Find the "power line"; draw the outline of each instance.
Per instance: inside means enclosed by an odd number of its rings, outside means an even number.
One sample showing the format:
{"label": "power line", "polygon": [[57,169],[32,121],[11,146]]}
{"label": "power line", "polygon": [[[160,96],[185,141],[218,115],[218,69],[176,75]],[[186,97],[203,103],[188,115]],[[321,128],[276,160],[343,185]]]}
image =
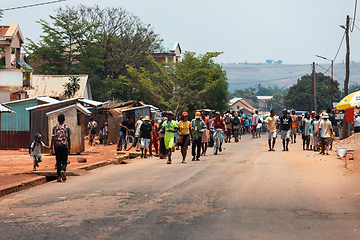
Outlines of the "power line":
{"label": "power line", "polygon": [[342,38],[342,39],[336,54],[333,60],[334,63],[336,59],[340,50],[344,39],[346,34],[345,35],[345,31]]}
{"label": "power line", "polygon": [[2,9],[0,10],[4,11],[15,10],[20,9],[33,7],[38,6],[50,4],[62,2],[67,1],[65,0],[56,0],[54,1],[46,2],[34,4],[22,6],[15,7]]}
{"label": "power line", "polygon": [[[301,67],[308,66],[308,64],[303,64],[285,65],[271,65],[269,66],[268,64],[256,65],[252,65],[248,64],[251,66],[241,67],[238,68],[240,69],[260,69],[277,68],[295,67]],[[225,64],[224,64],[221,66],[229,67],[234,66],[245,65],[247,64],[228,64],[231,66],[225,66]]]}

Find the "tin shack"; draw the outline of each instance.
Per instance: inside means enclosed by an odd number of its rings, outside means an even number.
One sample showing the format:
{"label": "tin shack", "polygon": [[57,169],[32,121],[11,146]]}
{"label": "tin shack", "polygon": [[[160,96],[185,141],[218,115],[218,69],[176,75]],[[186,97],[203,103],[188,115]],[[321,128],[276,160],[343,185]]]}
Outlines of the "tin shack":
{"label": "tin shack", "polygon": [[69,126],[72,132],[71,137],[71,154],[79,154],[85,150],[84,129],[85,131],[84,121],[85,115],[89,116],[92,113],[84,107],[83,103],[81,98],[73,98],[55,103],[38,106],[27,108],[30,114],[30,124],[31,134],[41,133],[43,136],[43,140],[45,144],[51,144],[51,136],[53,127],[57,124],[57,117],[61,112],[66,116],[65,124]]}
{"label": "tin shack", "polygon": [[1,148],[26,148],[28,147],[33,135],[30,132],[30,120],[29,113],[26,108],[43,105],[44,104],[55,103],[60,101],[47,97],[35,97],[31,98],[25,99],[3,103],[4,106],[11,108],[15,112],[11,114],[7,113],[2,115],[1,119],[0,140],[1,138],[0,145]]}

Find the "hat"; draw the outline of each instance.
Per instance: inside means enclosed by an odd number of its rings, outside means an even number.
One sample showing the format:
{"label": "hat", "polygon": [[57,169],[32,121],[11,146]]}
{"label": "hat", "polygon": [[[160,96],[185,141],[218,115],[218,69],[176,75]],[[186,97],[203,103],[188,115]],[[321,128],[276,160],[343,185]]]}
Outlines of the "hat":
{"label": "hat", "polygon": [[188,113],[187,112],[183,112],[182,115],[182,116],[186,117],[184,116],[188,116]]}
{"label": "hat", "polygon": [[149,116],[145,116],[144,121],[150,121],[150,117]]}
{"label": "hat", "polygon": [[215,112],[216,115],[220,115],[220,112],[218,111]]}
{"label": "hat", "polygon": [[316,112],[314,111],[310,112],[313,114]]}
{"label": "hat", "polygon": [[196,112],[195,117],[195,118],[199,119],[201,117],[201,113],[200,112]]}
{"label": "hat", "polygon": [[325,119],[329,118],[329,115],[327,113],[323,113],[322,118]]}
{"label": "hat", "polygon": [[138,119],[142,120],[143,118],[143,116],[139,116],[141,117]]}
{"label": "hat", "polygon": [[170,115],[174,115],[172,111],[168,111],[167,114]]}
{"label": "hat", "polygon": [[42,138],[42,135],[40,133],[36,133],[35,136],[35,138]]}

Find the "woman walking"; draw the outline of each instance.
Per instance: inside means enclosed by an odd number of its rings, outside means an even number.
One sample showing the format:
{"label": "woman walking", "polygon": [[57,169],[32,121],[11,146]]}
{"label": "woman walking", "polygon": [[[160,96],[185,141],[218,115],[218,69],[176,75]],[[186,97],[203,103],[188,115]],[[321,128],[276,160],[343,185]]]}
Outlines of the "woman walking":
{"label": "woman walking", "polygon": [[182,119],[179,123],[178,126],[178,134],[179,138],[178,139],[178,143],[181,148],[182,160],[181,164],[182,163],[186,164],[186,158],[188,147],[190,144],[190,136],[192,136],[191,128],[191,124],[188,120],[188,114],[187,112],[183,112],[182,114],[183,118]]}

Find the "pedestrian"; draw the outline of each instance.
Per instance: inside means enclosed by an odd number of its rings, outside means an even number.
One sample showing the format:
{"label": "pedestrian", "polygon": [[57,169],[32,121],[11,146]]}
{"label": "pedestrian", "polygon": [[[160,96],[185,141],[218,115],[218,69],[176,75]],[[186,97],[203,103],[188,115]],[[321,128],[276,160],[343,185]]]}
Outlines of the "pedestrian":
{"label": "pedestrian", "polygon": [[320,120],[319,122],[320,116],[317,114],[315,118],[315,119],[312,124],[313,126],[313,130],[314,146],[314,151],[318,151],[320,150],[319,145],[319,141],[320,133],[319,128]]}
{"label": "pedestrian", "polygon": [[311,123],[309,127],[310,137],[310,150],[313,150],[314,140],[314,133],[313,124],[314,120],[311,119]]}
{"label": "pedestrian", "polygon": [[41,152],[41,148],[44,147],[49,149],[51,147],[46,146],[41,140],[42,139],[42,135],[40,133],[36,133],[34,138],[36,139],[32,142],[31,143],[29,147],[29,153],[33,158],[33,170],[36,171],[36,167],[39,167],[39,162],[42,162]]}
{"label": "pedestrian", "polygon": [[[326,113],[327,113],[329,117],[329,121],[330,121],[333,127],[335,124],[335,116],[331,108],[327,108]],[[332,150],[333,140],[333,132],[331,132],[331,138],[330,138],[328,143],[329,145],[329,150]]]}
{"label": "pedestrian", "polygon": [[325,155],[325,149],[326,151],[326,155],[329,155],[328,152],[328,142],[331,136],[332,126],[330,120],[329,122],[329,117],[327,113],[323,113],[322,119],[323,119],[320,123],[319,127],[320,131],[321,141],[321,150],[320,154],[321,154]]}
{"label": "pedestrian", "polygon": [[165,134],[165,128],[162,127],[163,123],[167,120],[167,112],[162,112],[162,118],[160,122],[158,127],[159,131],[158,133],[160,140],[160,150],[159,155],[160,159],[166,159],[166,149],[164,140]]}
{"label": "pedestrian", "polygon": [[94,145],[95,147],[95,137],[96,133],[97,123],[91,115],[90,120],[89,124],[88,122],[88,127],[90,134],[89,132],[90,137],[89,144],[90,146]]}
{"label": "pedestrian", "polygon": [[270,112],[270,116],[266,118],[265,122],[266,124],[268,139],[269,150],[267,151],[275,151],[274,147],[275,145],[277,135],[276,124],[275,111],[273,108]]}
{"label": "pedestrian", "polygon": [[155,150],[155,156],[158,156],[159,152],[158,145],[158,127],[156,123],[155,124],[155,120],[152,120],[151,122],[153,129],[152,134],[152,138],[149,145],[149,154],[151,158],[153,156],[152,151],[152,146],[154,146]]}
{"label": "pedestrian", "polygon": [[149,144],[152,139],[152,132],[153,130],[152,125],[151,125],[149,116],[145,116],[144,120],[140,128],[139,136],[141,144],[141,158],[147,158],[147,152],[149,145]]}
{"label": "pedestrian", "polygon": [[187,112],[183,112],[182,115],[182,120],[179,122],[178,127],[178,133],[179,139],[178,143],[181,149],[182,159],[182,163],[186,164],[186,157],[188,149],[188,147],[190,144],[190,138],[192,133],[191,128],[192,125],[191,124],[188,120],[188,114]]}
{"label": "pedestrian", "polygon": [[109,123],[105,122],[104,131],[103,129],[104,137],[104,145],[107,145],[108,143],[108,124]]}
{"label": "pedestrian", "polygon": [[290,140],[290,134],[292,122],[292,118],[288,115],[288,113],[287,109],[283,109],[283,115],[280,119],[280,122],[281,136],[283,147],[283,151],[289,151],[288,147]]}
{"label": "pedestrian", "polygon": [[239,140],[239,133],[240,135],[240,139],[241,137],[240,130],[242,126],[243,125],[242,120],[238,115],[238,112],[235,111],[234,114],[234,116],[232,120],[233,134],[234,134],[235,142],[238,142]]}
{"label": "pedestrian", "polygon": [[308,112],[305,113],[305,118],[303,120],[303,130],[304,128],[303,135],[303,150],[309,150],[310,138],[310,133],[309,128],[311,124],[311,122],[310,113]]}
{"label": "pedestrian", "polygon": [[224,117],[225,122],[227,131],[226,130],[226,135],[225,142],[227,142],[231,143],[232,127],[232,118],[230,112],[227,112]]}
{"label": "pedestrian", "polygon": [[258,123],[256,127],[256,136],[257,134],[260,139],[261,137],[261,133],[262,123],[260,117],[258,120]]}
{"label": "pedestrian", "polygon": [[258,110],[256,110],[254,114],[253,113],[251,123],[253,138],[257,137],[256,133],[256,129],[258,122]]}
{"label": "pedestrian", "polygon": [[210,133],[209,128],[210,127],[206,126],[206,129],[204,133],[203,132],[202,141],[202,151],[201,156],[207,156],[206,153],[208,145],[210,138]]}
{"label": "pedestrian", "polygon": [[201,119],[201,114],[200,112],[196,112],[195,117],[196,118],[192,119],[191,123],[192,141],[193,139],[192,146],[192,161],[200,161],[201,148],[202,140],[203,133],[206,131],[206,125],[204,121],[202,120]]}
{"label": "pedestrian", "polygon": [[99,132],[98,137],[100,144],[103,144],[104,142],[104,127],[101,127]]}
{"label": "pedestrian", "polygon": [[165,130],[164,141],[166,151],[167,159],[168,157],[167,164],[171,164],[173,162],[172,161],[171,157],[174,145],[174,133],[177,132],[177,128],[176,121],[172,120],[172,119],[174,115],[172,111],[169,111],[167,115],[167,120],[163,122],[162,126]]}
{"label": "pedestrian", "polygon": [[212,120],[211,129],[214,129],[213,138],[214,139],[216,139],[218,136],[218,131],[217,133],[216,129],[222,129],[221,133],[219,137],[220,139],[220,143],[219,150],[221,153],[222,149],[222,145],[224,136],[224,132],[227,130],[225,122],[223,118],[221,118],[220,113],[218,110],[215,114],[215,118]]}
{"label": "pedestrian", "polygon": [[58,177],[57,182],[66,181],[66,173],[65,175],[67,165],[68,155],[71,151],[71,141],[70,137],[71,135],[71,131],[69,127],[65,124],[64,125],[65,119],[65,115],[63,114],[59,114],[58,117],[58,123],[57,125],[53,127],[51,144],[50,149],[54,149],[56,158],[57,174]]}
{"label": "pedestrian", "polygon": [[140,132],[140,128],[143,123],[143,116],[140,116],[139,120],[136,122],[135,127],[135,140],[133,146],[136,146],[135,150],[138,151],[140,150],[140,140],[139,136]]}
{"label": "pedestrian", "polygon": [[292,118],[291,133],[291,144],[296,143],[296,137],[298,125],[297,122],[297,118],[298,118],[296,114],[296,112],[293,108],[293,110],[291,110],[291,114],[290,117]]}
{"label": "pedestrian", "polygon": [[120,129],[118,141],[117,147],[117,151],[121,151],[122,149],[123,142],[125,138],[127,130],[128,131],[134,131],[135,126],[134,123],[134,118],[133,116],[129,116],[128,119],[123,121],[120,125]]}
{"label": "pedestrian", "polygon": [[358,115],[355,115],[354,128],[354,132],[356,133],[360,132],[360,115],[356,114]]}
{"label": "pedestrian", "polygon": [[248,118],[246,116],[245,119],[245,133],[243,134],[250,133],[249,129],[250,125],[250,122]]}

